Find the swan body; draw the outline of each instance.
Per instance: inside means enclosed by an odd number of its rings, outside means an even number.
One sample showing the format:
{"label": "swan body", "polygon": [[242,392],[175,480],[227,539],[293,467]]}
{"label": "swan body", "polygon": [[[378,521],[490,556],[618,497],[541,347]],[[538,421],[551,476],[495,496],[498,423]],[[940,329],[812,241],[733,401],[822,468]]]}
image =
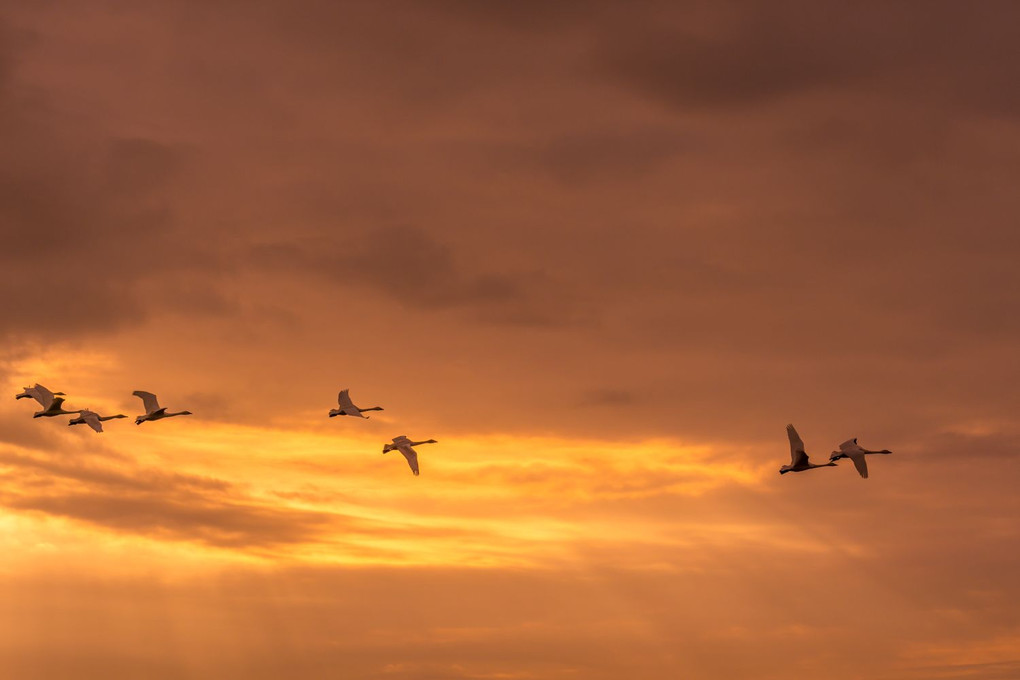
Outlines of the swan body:
{"label": "swan body", "polygon": [[108,416],[102,416],[97,413],[87,409],[83,409],[79,413],[78,417],[73,419],[68,422],[69,426],[81,424],[88,424],[95,432],[99,433],[103,432],[102,422],[113,419],[126,418],[127,416],[119,414]]}
{"label": "swan body", "polygon": [[864,449],[857,444],[857,437],[844,442],[839,445],[839,451],[833,451],[830,455],[830,463],[842,458],[849,458],[853,463],[858,472],[862,478],[868,478],[868,470],[865,456],[872,454],[889,454],[893,452],[884,449],[875,451]]}
{"label": "swan body", "polygon": [[782,466],[779,471],[780,475],[789,472],[797,472],[814,469],[819,467],[836,466],[836,463],[831,460],[825,464],[814,464],[810,463],[802,441],[792,424],[788,424],[786,427],[791,449],[791,464]]}
{"label": "swan body", "polygon": [[419,468],[418,464],[417,453],[412,447],[424,444],[439,443],[433,439],[421,441],[412,441],[404,435],[392,438],[392,443],[384,445],[382,453],[384,454],[394,450],[399,450],[407,460],[411,470],[415,476],[419,476]]}
{"label": "swan body", "polygon": [[37,384],[30,388],[26,388],[26,392],[42,406],[43,410],[36,412],[33,416],[34,418],[45,417],[51,417],[61,415],[70,415],[79,414],[78,410],[72,411],[68,411],[61,408],[65,400],[62,396],[57,396],[42,385]]}
{"label": "swan body", "polygon": [[153,421],[176,416],[185,415],[191,415],[191,411],[185,411],[166,413],[166,407],[160,407],[155,394],[146,391],[136,390],[132,394],[142,399],[146,413],[136,417],[135,424],[139,425],[144,422],[149,421]]}
{"label": "swan body", "polygon": [[364,418],[369,418],[361,414],[365,411],[379,411],[384,410],[380,407],[376,406],[377,407],[360,408],[354,405],[349,395],[349,389],[345,388],[339,392],[338,399],[339,408],[329,410],[329,417],[342,416],[352,416]]}

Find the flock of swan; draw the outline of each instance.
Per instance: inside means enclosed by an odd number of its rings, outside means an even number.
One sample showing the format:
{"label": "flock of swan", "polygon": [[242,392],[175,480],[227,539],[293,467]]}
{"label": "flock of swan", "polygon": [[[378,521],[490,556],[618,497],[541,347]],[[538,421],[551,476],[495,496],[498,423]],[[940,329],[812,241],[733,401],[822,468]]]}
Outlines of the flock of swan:
{"label": "flock of swan", "polygon": [[[98,433],[104,432],[102,422],[128,417],[122,414],[104,416],[88,409],[67,410],[63,408],[65,394],[61,392],[53,392],[38,383],[31,387],[25,387],[21,393],[15,395],[15,399],[34,398],[43,408],[34,414],[34,418],[67,415],[77,416],[68,422],[69,426],[86,424]],[[179,416],[192,415],[190,411],[167,412],[166,408],[159,405],[156,395],[148,391],[136,390],[132,395],[141,398],[145,413],[135,417],[135,424],[140,425],[144,422]],[[383,446],[382,454],[397,450],[404,456],[414,476],[419,476],[419,467],[417,453],[413,447],[425,444],[438,443],[435,439],[413,441],[404,435],[399,435]],[[377,406],[361,408],[354,404],[349,395],[349,389],[342,389],[338,396],[338,408],[329,410],[328,417],[346,416],[369,418],[362,414],[367,411],[380,411],[384,409]]]}
{"label": "flock of swan", "polygon": [[874,451],[862,448],[857,442],[857,437],[848,440],[839,445],[839,450],[831,452],[828,464],[810,464],[808,455],[805,450],[804,444],[793,425],[789,423],[786,427],[791,449],[791,464],[782,466],[779,471],[781,475],[790,472],[799,472],[824,467],[837,466],[835,461],[845,458],[849,458],[862,478],[868,478],[868,468],[865,456],[872,454],[888,454],[892,452],[886,449]]}
{"label": "flock of swan", "polygon": [[[849,458],[862,478],[868,478],[867,455],[892,453],[886,449],[874,451],[862,448],[855,437],[839,445],[839,450],[831,452],[828,464],[814,464],[810,462],[802,440],[793,425],[789,423],[786,427],[791,449],[791,464],[782,466],[779,474],[804,471],[824,467],[834,467],[838,459]],[[114,419],[127,418],[122,414],[103,416],[89,409],[63,410],[65,393],[51,391],[38,383],[33,386],[24,388],[23,392],[16,395],[16,399],[33,398],[42,406],[42,410],[35,413],[34,418],[64,415],[76,415],[67,425],[87,424],[97,433],[103,432],[103,422]],[[419,475],[418,457],[414,447],[438,442],[433,439],[413,441],[404,435],[399,435],[383,446],[383,454],[396,450],[404,456],[413,474]],[[190,411],[167,412],[166,408],[159,405],[156,395],[146,391],[137,390],[132,393],[142,400],[145,413],[136,417],[135,424],[177,416],[191,415]],[[349,395],[349,389],[342,389],[338,395],[338,408],[329,410],[328,417],[347,416],[368,419],[364,412],[384,410],[379,406],[359,407],[354,404]]]}

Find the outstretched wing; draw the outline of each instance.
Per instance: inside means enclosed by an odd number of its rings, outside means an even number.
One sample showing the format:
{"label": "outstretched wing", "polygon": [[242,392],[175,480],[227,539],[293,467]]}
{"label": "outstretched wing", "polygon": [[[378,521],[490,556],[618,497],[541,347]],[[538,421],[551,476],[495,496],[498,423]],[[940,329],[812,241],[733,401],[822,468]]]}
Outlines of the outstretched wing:
{"label": "outstretched wing", "polygon": [[148,414],[154,413],[160,409],[156,396],[152,393],[144,391],[136,390],[132,394],[142,399],[144,408]]}
{"label": "outstretched wing", "polygon": [[103,432],[103,428],[101,422],[97,413],[90,411],[83,411],[80,415],[83,421],[96,432],[99,433]]}
{"label": "outstretched wing", "polygon": [[786,427],[791,449],[791,465],[796,466],[808,463],[808,457],[805,450],[803,442],[792,424],[788,424]]}
{"label": "outstretched wing", "polygon": [[419,468],[417,454],[415,450],[410,445],[399,445],[398,449],[406,459],[415,477],[419,475]]}
{"label": "outstretched wing", "polygon": [[347,415],[363,417],[360,410],[353,403],[349,396],[349,389],[340,390],[338,397],[338,403],[342,411]]}
{"label": "outstretched wing", "polygon": [[49,409],[54,400],[54,394],[49,390],[38,383],[28,390],[29,394],[40,403],[44,410]]}
{"label": "outstretched wing", "polygon": [[858,472],[862,478],[868,478],[868,472],[865,454],[859,449],[849,449],[845,451],[846,456],[850,458]]}
{"label": "outstretched wing", "polygon": [[862,478],[868,478],[868,472],[865,452],[857,443],[857,439],[853,438],[840,444],[839,447],[841,454],[851,460]]}

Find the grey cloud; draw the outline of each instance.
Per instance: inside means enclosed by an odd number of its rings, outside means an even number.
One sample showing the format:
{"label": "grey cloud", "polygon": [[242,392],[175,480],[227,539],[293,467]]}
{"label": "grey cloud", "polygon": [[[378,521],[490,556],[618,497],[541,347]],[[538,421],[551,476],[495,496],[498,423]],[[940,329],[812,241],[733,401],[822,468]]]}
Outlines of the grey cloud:
{"label": "grey cloud", "polygon": [[[6,153],[0,171],[0,229],[5,241],[0,257],[0,332],[10,338],[29,337],[42,342],[78,332],[106,331],[138,323],[149,315],[145,286],[168,274],[162,285],[167,298],[174,299],[174,276],[208,264],[212,249],[178,227],[168,191],[180,177],[191,153],[182,147],[144,138],[107,136],[75,114],[61,109],[65,101],[51,101],[45,92],[34,92],[22,81],[5,44],[0,65],[0,144]],[[203,296],[203,305],[217,294]]]}
{"label": "grey cloud", "polygon": [[793,12],[781,3],[767,6],[753,4],[751,12],[734,14],[724,8],[716,19],[723,25],[718,33],[708,36],[689,31],[684,25],[689,18],[681,11],[672,16],[662,10],[635,14],[618,29],[607,27],[596,57],[609,74],[625,83],[669,102],[685,106],[737,106],[765,101],[796,92],[837,83],[860,73],[859,57],[851,49],[851,36],[841,32],[838,19],[820,20],[829,12],[818,5],[805,5]]}
{"label": "grey cloud", "polygon": [[739,5],[715,3],[649,3],[636,12],[620,13],[615,24],[597,26],[599,37],[594,58],[598,69],[627,86],[676,106],[732,108],[766,103],[811,91],[844,89],[883,89],[921,99],[933,98],[961,106],[1016,114],[1018,99],[1010,85],[1020,74],[1015,59],[1008,58],[1017,40],[1016,4],[991,2],[967,9],[954,2],[856,3],[847,6],[796,1],[760,2]]}
{"label": "grey cloud", "polygon": [[463,264],[470,259],[421,229],[403,226],[374,229],[351,240],[297,242],[256,246],[251,251],[252,259],[257,265],[286,268],[326,278],[338,286],[355,289],[359,287],[378,292],[406,307],[428,310],[462,310],[483,321],[531,326],[559,325],[577,322],[580,310],[571,308],[569,300],[541,273],[530,272],[526,274],[487,273],[487,262]]}
{"label": "grey cloud", "polygon": [[[0,467],[7,468],[1,475],[10,484],[0,492],[0,505],[13,511],[41,513],[95,525],[113,531],[141,535],[160,540],[195,542],[226,549],[273,552],[286,546],[322,542],[341,546],[346,553],[378,557],[387,555],[387,549],[362,546],[355,539],[366,536],[405,537],[468,537],[470,532],[453,529],[409,526],[326,511],[297,509],[254,499],[242,486],[214,477],[165,471],[143,466],[126,456],[102,465],[82,457],[93,452],[90,447],[77,445],[73,458],[57,453],[47,455],[0,450]],[[278,498],[294,497],[291,492],[272,492]]]}
{"label": "grey cloud", "polygon": [[123,531],[158,538],[199,542],[223,548],[267,548],[312,541],[325,535],[331,527],[331,518],[325,514],[259,506],[248,503],[202,498],[199,494],[189,493],[177,498],[165,495],[154,497],[126,497],[84,492],[80,493],[71,492],[37,496],[24,495],[6,500],[6,506],[15,511],[36,511],[94,524],[117,531]]}
{"label": "grey cloud", "polygon": [[69,461],[51,457],[0,452],[0,464],[10,468],[5,477],[15,483],[0,495],[0,503],[12,510],[36,512],[65,517],[110,529],[165,539],[206,543],[217,547],[262,549],[317,540],[338,526],[338,518],[330,514],[257,504],[230,483],[218,479],[146,469],[132,463],[116,468]]}

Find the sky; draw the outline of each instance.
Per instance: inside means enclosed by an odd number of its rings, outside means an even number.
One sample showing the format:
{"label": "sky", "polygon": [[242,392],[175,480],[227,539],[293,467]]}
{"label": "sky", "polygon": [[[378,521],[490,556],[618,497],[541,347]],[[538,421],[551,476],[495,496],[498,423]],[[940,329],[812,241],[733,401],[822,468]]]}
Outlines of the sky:
{"label": "sky", "polygon": [[[1020,272],[1020,191],[1020,5],[1005,1],[808,2],[352,0],[0,2],[0,395],[0,593],[0,666],[12,680],[350,678],[408,680],[817,680],[1003,680],[1020,676],[1020,458]],[[110,420],[101,435],[58,418],[31,418],[36,403],[11,397],[36,382],[67,394],[67,407],[139,415],[138,389],[195,415],[139,425]],[[778,476],[790,459],[785,424],[794,423],[815,463],[848,438],[894,454],[870,459],[866,481],[849,465]],[[440,443],[419,447],[421,477],[381,446],[399,434]],[[360,406],[383,406],[367,420],[326,417],[344,387]]]}

